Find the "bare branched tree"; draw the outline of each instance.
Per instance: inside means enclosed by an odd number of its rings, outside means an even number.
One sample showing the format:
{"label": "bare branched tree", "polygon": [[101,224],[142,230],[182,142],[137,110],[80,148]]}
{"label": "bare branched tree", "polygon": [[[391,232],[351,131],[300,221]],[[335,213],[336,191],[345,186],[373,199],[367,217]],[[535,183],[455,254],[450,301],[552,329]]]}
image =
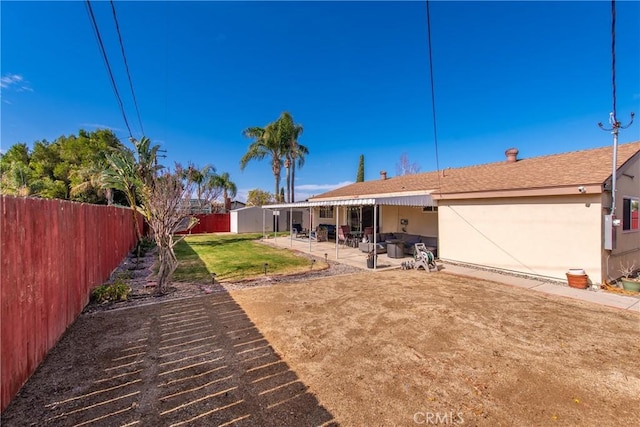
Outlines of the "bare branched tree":
{"label": "bare branched tree", "polygon": [[174,233],[180,229],[189,229],[194,226],[197,220],[189,215],[185,210],[181,209],[181,201],[185,198],[190,198],[193,182],[189,180],[183,180],[184,173],[180,165],[176,163],[175,172],[166,171],[159,173],[153,177],[149,185],[144,186],[141,192],[142,203],[138,209],[145,216],[152,231],[158,250],[158,267],[156,292],[163,295],[171,281],[171,277],[178,264],[174,251],[174,247],[183,237],[175,237]]}
{"label": "bare branched tree", "polygon": [[415,174],[419,172],[421,168],[417,163],[411,163],[406,152],[401,154],[400,161],[396,165],[396,176],[401,176],[406,175]]}

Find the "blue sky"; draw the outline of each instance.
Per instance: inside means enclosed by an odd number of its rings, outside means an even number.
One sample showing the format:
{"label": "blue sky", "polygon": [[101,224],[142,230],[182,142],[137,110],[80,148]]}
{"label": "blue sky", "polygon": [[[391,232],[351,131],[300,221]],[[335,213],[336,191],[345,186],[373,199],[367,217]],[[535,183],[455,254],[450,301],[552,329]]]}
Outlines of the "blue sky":
{"label": "blue sky", "polygon": [[[431,102],[425,2],[165,2],[131,1],[115,3],[145,134],[168,151],[164,164],[182,163],[213,164],[219,172],[229,172],[242,200],[249,189],[274,190],[269,161],[251,162],[242,173],[238,163],[251,141],[241,136],[244,127],[265,125],[287,109],[305,130],[300,142],[310,149],[305,165],[296,175],[297,200],[355,181],[359,156],[365,155],[366,180],[377,179],[382,169],[392,177],[403,152],[424,171],[436,170]],[[430,5],[440,169],[504,160],[505,149],[516,146],[523,158],[612,144],[611,135],[598,129],[597,122],[606,122],[612,108],[610,1],[530,2],[432,1]],[[1,1],[1,148],[77,133],[80,128],[110,127],[126,143],[128,134],[96,42],[84,1],[59,2]],[[617,1],[617,118],[626,123],[632,110],[640,114],[640,2]],[[91,2],[135,138],[141,136],[108,1]],[[621,132],[620,142],[640,141],[640,122]]]}

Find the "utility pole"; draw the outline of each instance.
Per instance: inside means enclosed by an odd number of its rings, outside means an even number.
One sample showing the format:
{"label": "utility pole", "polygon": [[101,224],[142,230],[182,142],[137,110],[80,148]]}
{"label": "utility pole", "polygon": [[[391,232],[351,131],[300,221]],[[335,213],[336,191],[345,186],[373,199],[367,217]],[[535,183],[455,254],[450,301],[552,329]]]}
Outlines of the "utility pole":
{"label": "utility pole", "polygon": [[[155,167],[159,166],[158,165],[158,157],[166,158],[168,156],[165,154],[160,154],[162,155],[156,154],[154,161],[155,161]],[[157,152],[159,152],[166,153],[167,151],[168,150],[164,150],[158,149]]]}
{"label": "utility pole", "polygon": [[612,22],[611,29],[612,43],[611,47],[612,53],[612,111],[609,116],[609,120],[610,128],[605,128],[601,122],[597,125],[603,130],[609,132],[613,135],[613,152],[612,167],[611,190],[611,205],[609,214],[605,215],[604,228],[605,226],[604,250],[614,250],[616,245],[615,232],[615,227],[619,225],[619,220],[615,220],[617,181],[617,165],[618,135],[620,130],[628,128],[633,123],[634,113],[631,111],[631,121],[624,127],[617,118],[616,105],[616,80],[615,31],[616,17],[615,0],[611,0],[611,10]]}

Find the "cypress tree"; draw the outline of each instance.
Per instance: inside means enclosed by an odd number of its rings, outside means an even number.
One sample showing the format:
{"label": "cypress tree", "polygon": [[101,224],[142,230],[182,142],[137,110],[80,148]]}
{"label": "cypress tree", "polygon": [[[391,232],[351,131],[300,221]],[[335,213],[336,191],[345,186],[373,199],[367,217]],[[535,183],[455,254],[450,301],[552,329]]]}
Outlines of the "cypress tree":
{"label": "cypress tree", "polygon": [[364,182],[364,155],[360,155],[358,168],[356,182]]}

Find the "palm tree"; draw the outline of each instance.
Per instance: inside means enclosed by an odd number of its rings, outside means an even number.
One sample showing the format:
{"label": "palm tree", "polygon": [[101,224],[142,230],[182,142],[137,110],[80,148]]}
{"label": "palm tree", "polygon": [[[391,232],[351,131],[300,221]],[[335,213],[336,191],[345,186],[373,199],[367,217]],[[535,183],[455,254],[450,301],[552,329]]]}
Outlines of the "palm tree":
{"label": "palm tree", "polygon": [[104,171],[100,179],[104,188],[109,188],[121,191],[125,196],[132,210],[138,241],[141,237],[136,211],[138,197],[143,185],[143,181],[138,173],[138,165],[135,160],[134,154],[128,149],[117,151],[106,154],[106,158],[108,166]]}
{"label": "palm tree", "polygon": [[182,171],[182,178],[187,179],[187,181],[195,184],[198,202],[198,206],[201,210],[203,207],[203,203],[208,204],[212,202],[210,195],[212,189],[211,182],[216,176],[215,171],[215,167],[209,165],[199,168],[193,164],[189,164],[187,168]]}
{"label": "palm tree", "polygon": [[223,203],[226,209],[226,202],[229,196],[234,198],[237,193],[237,187],[235,183],[230,180],[230,176],[228,172],[223,173],[218,175],[213,176],[211,182],[213,187],[221,189],[223,194]]}
{"label": "palm tree", "polygon": [[151,140],[148,138],[143,136],[139,141],[132,137],[130,139],[136,150],[137,157],[136,168],[139,176],[146,185],[150,185],[159,170],[161,170],[164,166],[158,165],[157,158],[160,145],[151,146]]}
{"label": "palm tree", "polygon": [[307,147],[299,144],[298,140],[303,132],[303,126],[295,123],[290,113],[284,111],[278,120],[279,133],[286,148],[285,156],[286,158],[285,164],[287,171],[287,202],[295,202],[295,174],[296,164],[301,168],[304,164],[304,156],[309,152]]}
{"label": "palm tree", "polygon": [[302,168],[305,162],[305,157],[309,152],[307,147],[298,143],[297,144],[297,138],[294,142],[293,147],[291,151],[292,164],[291,165],[291,202],[295,202],[295,175],[296,163],[298,168]]}
{"label": "palm tree", "polygon": [[278,125],[276,121],[263,128],[259,127],[251,127],[244,130],[243,135],[249,138],[254,138],[254,140],[249,146],[247,151],[240,160],[240,167],[243,171],[250,160],[262,160],[267,156],[271,156],[271,166],[275,181],[275,189],[274,194],[279,194],[282,160],[286,151],[286,147],[278,136]]}
{"label": "palm tree", "polygon": [[[83,167],[71,172],[70,176],[72,181],[70,189],[70,196],[72,200],[94,203],[99,203],[105,200],[108,205],[113,205],[113,189],[104,185],[103,180],[104,170],[108,167],[105,161],[103,166],[91,165]],[[73,182],[78,182],[75,186]]]}

